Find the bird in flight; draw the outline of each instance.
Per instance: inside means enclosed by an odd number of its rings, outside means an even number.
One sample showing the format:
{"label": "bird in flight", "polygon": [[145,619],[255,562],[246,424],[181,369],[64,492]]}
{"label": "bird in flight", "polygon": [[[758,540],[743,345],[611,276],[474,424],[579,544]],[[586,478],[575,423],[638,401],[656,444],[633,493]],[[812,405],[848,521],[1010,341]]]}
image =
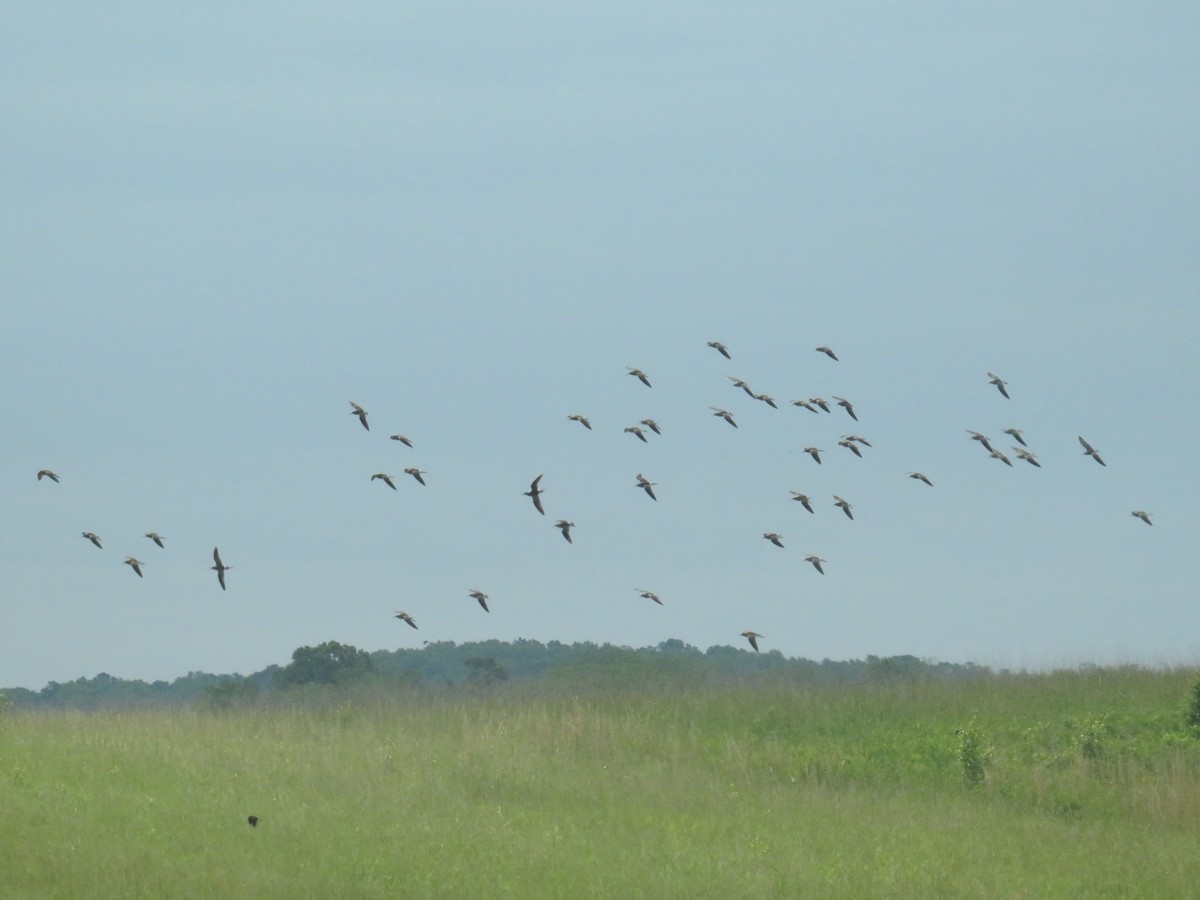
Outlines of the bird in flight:
{"label": "bird in flight", "polygon": [[992,457],[999,460],[1009,467],[1013,466],[1008,457],[1000,451],[994,449],[990,452]]}
{"label": "bird in flight", "polygon": [[1012,437],[1016,441],[1023,446],[1028,446],[1022,435],[1023,433],[1021,429],[1013,428],[1005,428],[1004,432]]}
{"label": "bird in flight", "polygon": [[999,391],[1006,399],[1010,399],[1009,395],[1006,389],[1006,382],[999,378],[1000,377],[990,372],[988,373],[989,383],[990,383],[996,386]]}
{"label": "bird in flight", "polygon": [[405,436],[400,434],[392,434],[389,439],[402,443],[406,446],[412,448],[413,444],[411,440]]}
{"label": "bird in flight", "polygon": [[422,476],[429,473],[414,467],[408,467],[402,470],[407,474],[411,475],[414,479],[422,485],[426,484]]}
{"label": "bird in flight", "polygon": [[1099,465],[1106,466],[1096,450],[1081,436],[1077,436],[1080,443],[1083,447],[1085,456],[1091,456]]}
{"label": "bird in flight", "polygon": [[822,462],[819,455],[823,450],[813,447],[804,447],[802,452],[808,453],[819,465]]}
{"label": "bird in flight", "polygon": [[851,510],[851,505],[849,502],[837,495],[833,495],[835,501],[834,506],[841,508],[847,517],[853,520],[853,516]]}
{"label": "bird in flight", "polygon": [[663,605],[661,600],[658,595],[653,592],[643,589],[635,589],[642,598],[651,600],[659,605]]}
{"label": "bird in flight", "polygon": [[580,414],[571,414],[566,418],[569,420],[578,422],[588,430],[592,430],[592,427],[588,418]]}
{"label": "bird in flight", "polygon": [[51,470],[47,469],[40,469],[37,474],[37,478],[40,482],[43,478],[48,478],[57,483],[60,481],[59,476]]}
{"label": "bird in flight", "polygon": [[629,375],[637,378],[648,387],[652,387],[652,386],[646,374],[641,369],[630,367],[626,367]]}
{"label": "bird in flight", "polygon": [[555,523],[555,527],[559,528],[568,543],[573,543],[573,540],[570,534],[570,529],[575,526],[575,523],[560,519]]}
{"label": "bird in flight", "polygon": [[819,352],[823,353],[837,362],[838,358],[832,349],[826,346],[819,346],[814,349]]}
{"label": "bird in flight", "polygon": [[858,448],[856,442],[848,439],[842,439],[838,441],[838,445],[846,448],[853,452],[857,457],[862,458],[862,453]]}
{"label": "bird in flight", "polygon": [[163,537],[157,533],[152,531],[144,534],[144,536],[152,540],[159,548],[164,548]]}
{"label": "bird in flight", "polygon": [[353,401],[349,401],[353,409],[352,410],[351,414],[356,415],[359,419],[364,429],[369,430],[369,425],[367,421],[367,412],[359,405]]}
{"label": "bird in flight", "polygon": [[734,387],[742,389],[749,396],[753,398],[755,395],[753,391],[745,381],[736,377],[727,375],[726,377],[732,382]]}
{"label": "bird in flight", "polygon": [[706,345],[716,350],[727,359],[731,358],[726,346],[721,341],[708,341]]}
{"label": "bird in flight", "polygon": [[89,540],[97,547],[102,549],[101,541],[98,535],[90,531],[86,531],[81,533],[83,537]]}
{"label": "bird in flight", "polygon": [[907,473],[909,478],[921,481],[927,485],[932,486],[932,481],[927,476],[920,472],[915,471]]}
{"label": "bird in flight", "polygon": [[658,483],[649,482],[640,472],[636,475],[637,482],[636,486],[644,490],[651,499],[656,501],[656,497],[651,487]]}
{"label": "bird in flight", "polygon": [[402,611],[397,611],[394,617],[404,622],[414,629],[418,628],[413,618],[409,613]]}
{"label": "bird in flight", "polygon": [[970,434],[972,439],[981,443],[984,448],[992,453],[993,449],[987,437],[978,432],[967,429],[968,434]]}
{"label": "bird in flight", "polygon": [[833,399],[837,402],[838,405],[845,409],[852,419],[857,421],[857,417],[854,411],[852,404],[847,400],[836,395],[833,395]]}
{"label": "bird in flight", "polygon": [[661,431],[659,426],[655,420],[647,418],[640,421],[640,424],[646,426],[657,435],[661,435]]}
{"label": "bird in flight", "polygon": [[218,548],[214,547],[213,553],[214,565],[210,568],[217,572],[219,582],[222,590],[226,590],[225,572],[232,568],[224,564],[220,558]]}
{"label": "bird in flight", "polygon": [[774,400],[771,396],[764,393],[751,394],[753,398],[765,403],[772,408],[776,409],[778,408]]}
{"label": "bird in flight", "polygon": [[376,473],[372,475],[370,480],[380,480],[389,487],[394,490],[396,490],[395,485],[390,475],[385,473]]}
{"label": "bird in flight", "polygon": [[143,576],[140,566],[145,564],[135,558],[127,556],[124,560],[124,564],[129,565],[139,577],[143,577]]}
{"label": "bird in flight", "polygon": [[759,652],[759,647],[757,641],[758,637],[765,637],[761,634],[753,631],[746,631],[741,633],[741,636],[745,637],[756,652]]}
{"label": "bird in flight", "polygon": [[475,599],[483,609],[486,612],[490,612],[487,603],[488,595],[477,589],[473,589],[469,592],[469,596]]}
{"label": "bird in flight", "polygon": [[643,442],[648,442],[641,427],[634,425],[636,426],[630,426],[623,428],[624,432],[633,434]]}
{"label": "bird in flight", "polygon": [[811,504],[810,498],[805,494],[795,491],[791,491],[793,500],[801,503],[810,513],[814,513],[814,510]]}
{"label": "bird in flight", "polygon": [[524,496],[529,496],[532,500],[534,506],[540,514],[546,515],[540,498],[541,490],[539,487],[539,483],[543,476],[541,473],[532,481],[529,491],[524,492]]}
{"label": "bird in flight", "polygon": [[804,408],[813,413],[818,413],[817,408],[809,401],[801,399],[791,401],[791,405]]}
{"label": "bird in flight", "polygon": [[723,418],[726,421],[732,426],[736,428],[738,427],[733,417],[732,413],[725,409],[709,406],[714,411],[713,415]]}
{"label": "bird in flight", "polygon": [[809,397],[809,402],[819,407],[826,413],[830,413],[831,411],[827,401],[823,398],[819,397]]}
{"label": "bird in flight", "polygon": [[1130,513],[1133,516],[1140,519],[1149,525],[1153,525],[1153,524],[1150,518],[1150,514],[1142,510],[1135,510]]}
{"label": "bird in flight", "polygon": [[806,561],[810,562],[820,574],[825,574],[821,564],[827,561],[815,555],[805,556]]}
{"label": "bird in flight", "polygon": [[1036,467],[1041,467],[1041,464],[1037,460],[1035,454],[1021,447],[1014,446],[1012,449],[1019,458]]}
{"label": "bird in flight", "polygon": [[862,446],[872,447],[872,445],[869,441],[862,437],[854,434],[849,434],[847,435],[843,435],[843,439],[857,443],[864,445]]}
{"label": "bird in flight", "polygon": [[766,540],[778,547],[783,548],[782,537],[778,533],[770,532],[766,532],[761,536]]}

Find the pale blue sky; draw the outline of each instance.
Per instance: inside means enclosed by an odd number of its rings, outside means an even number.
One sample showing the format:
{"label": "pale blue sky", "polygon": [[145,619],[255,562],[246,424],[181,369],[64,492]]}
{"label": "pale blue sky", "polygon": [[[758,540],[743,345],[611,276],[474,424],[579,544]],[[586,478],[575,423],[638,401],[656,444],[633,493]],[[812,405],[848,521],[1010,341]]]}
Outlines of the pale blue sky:
{"label": "pale blue sky", "polygon": [[[759,630],[764,648],[817,659],[902,654],[1004,666],[1196,662],[1200,645],[1197,491],[1200,81],[1195,5],[895,4],[437,4],[404,4],[28,4],[9,10],[0,40],[0,291],[2,610],[0,685],[34,687],[98,673],[166,680],[189,671],[248,672],[288,660],[294,647],[333,639],[373,649],[495,637],[649,645],[674,637],[705,648]],[[965,432],[978,429],[1008,453],[1007,426],[1021,427],[1044,468],[993,461]],[[860,419],[805,412],[787,401],[836,394],[852,399]],[[644,445],[621,429],[648,416],[664,430]],[[730,374],[777,398],[776,411],[731,387]],[[223,594],[209,568],[214,543],[232,568]],[[873,442],[859,461],[835,442],[852,431]],[[545,519],[520,494],[543,472]],[[655,504],[633,485],[639,471],[658,484]],[[1080,433],[1100,450],[1107,468],[1082,457]],[[577,522],[572,546],[552,526],[559,516]],[[369,434],[350,413],[349,399],[370,411]],[[489,616],[466,595],[474,587],[492,596]],[[813,496],[815,516],[790,500],[790,489]],[[1009,381],[1010,401],[988,384],[989,370]],[[734,412],[737,431],[711,415],[710,404]],[[128,553],[147,563],[142,580],[121,563]],[[812,443],[829,451],[819,468],[801,450]],[[831,505],[833,493],[854,504],[854,522]],[[419,632],[390,618],[397,608],[413,613]],[[428,470],[426,488],[402,473],[406,465]],[[369,480],[372,472],[393,473],[397,492]],[[627,365],[647,370],[652,390],[626,375]],[[592,417],[592,433],[565,418],[575,411]],[[638,598],[635,587],[659,592],[662,608]],[[43,466],[59,472],[61,485],[34,479]],[[153,528],[168,538],[162,551],[141,535]],[[823,578],[804,557],[828,559]],[[732,362],[704,345],[726,342]]]}

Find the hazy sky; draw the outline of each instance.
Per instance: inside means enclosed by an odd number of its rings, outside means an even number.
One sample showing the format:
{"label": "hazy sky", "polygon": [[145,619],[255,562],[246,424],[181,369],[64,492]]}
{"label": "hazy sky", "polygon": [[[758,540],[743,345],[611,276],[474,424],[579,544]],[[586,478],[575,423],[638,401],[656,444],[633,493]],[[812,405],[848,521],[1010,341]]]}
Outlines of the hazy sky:
{"label": "hazy sky", "polygon": [[[249,673],[327,639],[373,649],[485,638],[744,646],[739,631],[761,631],[763,649],[816,659],[901,654],[1003,666],[1195,662],[1200,654],[1197,346],[1200,341],[1200,63],[1196,4],[892,3],[382,3],[16,4],[0,33],[0,359],[1,685],[30,687],[97,674],[166,680],[193,670]],[[789,406],[795,398],[848,397],[860,420]],[[1020,427],[1042,468],[1019,461],[1003,428]],[[644,444],[622,429],[650,416],[663,429]],[[231,568],[225,593],[209,568],[214,544]],[[965,431],[984,432],[1014,465],[993,460]],[[521,495],[542,472],[546,517]],[[836,443],[848,432],[870,440],[861,460]],[[744,395],[726,375],[775,397],[779,410]],[[1098,448],[1106,468],[1083,456],[1077,434]],[[634,486],[638,472],[656,483],[657,503]],[[576,522],[571,545],[553,527],[559,517]],[[466,595],[474,587],[491,595],[489,615]],[[369,410],[369,432],[351,415],[350,399]],[[142,580],[121,562],[127,554],[146,562]],[[990,371],[1008,381],[1009,401],[987,382]],[[832,505],[835,493],[853,503],[853,522]],[[815,515],[791,500],[791,489],[812,496]],[[391,618],[399,608],[415,616],[418,632]],[[711,414],[710,405],[732,411],[737,430]],[[402,470],[427,469],[425,488]],[[825,448],[820,467],[802,449]],[[392,473],[396,492],[370,475]],[[826,558],[823,577],[804,558]]]}

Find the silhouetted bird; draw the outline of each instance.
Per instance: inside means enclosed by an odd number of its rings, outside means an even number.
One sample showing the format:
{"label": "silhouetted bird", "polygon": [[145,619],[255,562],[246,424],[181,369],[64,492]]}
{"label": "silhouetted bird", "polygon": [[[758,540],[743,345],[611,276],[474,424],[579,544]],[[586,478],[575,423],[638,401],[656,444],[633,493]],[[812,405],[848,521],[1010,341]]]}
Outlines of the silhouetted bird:
{"label": "silhouetted bird", "polygon": [[568,420],[575,421],[579,423],[589,430],[593,430],[588,418],[579,414],[572,414],[567,417]]}
{"label": "silhouetted bird", "polygon": [[1022,435],[1022,430],[1015,428],[1006,428],[1003,432],[1009,435],[1020,444],[1023,446],[1028,446]]}
{"label": "silhouetted bird", "polygon": [[841,508],[847,517],[853,520],[853,515],[851,511],[851,504],[847,501],[837,495],[833,495],[835,501],[834,506]]}
{"label": "silhouetted bird", "polygon": [[411,475],[414,479],[422,485],[426,484],[422,476],[429,473],[423,470],[420,470],[414,467],[409,467],[402,470],[407,474]]}
{"label": "silhouetted bird", "polygon": [[908,473],[908,477],[917,480],[919,480],[932,487],[932,481],[927,476],[920,472],[915,471]]}
{"label": "silhouetted bird", "polygon": [[101,541],[98,535],[90,531],[82,532],[82,536],[90,541],[97,547],[102,549]]}
{"label": "silhouetted bird", "polygon": [[400,434],[394,434],[390,436],[391,440],[400,442],[409,447],[413,447],[413,444],[411,440],[405,436]]}
{"label": "silhouetted bird", "polygon": [[163,537],[157,533],[152,531],[144,534],[144,536],[152,540],[159,548],[164,548]]}
{"label": "silhouetted bird", "polygon": [[821,464],[820,453],[824,452],[823,450],[813,447],[805,447],[804,452],[809,454],[818,464]]}
{"label": "silhouetted bird", "polygon": [[663,605],[658,595],[650,591],[642,589],[635,589],[642,598],[649,599],[659,605]]}
{"label": "silhouetted bird", "polygon": [[1141,510],[1133,510],[1131,515],[1140,519],[1150,526],[1154,525],[1150,519],[1150,514]]}
{"label": "silhouetted bird", "polygon": [[416,630],[417,626],[412,616],[406,612],[400,611],[396,612],[394,617],[404,622]]}
{"label": "silhouetted bird", "polygon": [[762,537],[766,540],[778,547],[783,548],[782,537],[778,533],[768,532],[763,534]]}
{"label": "silhouetted bird", "polygon": [[488,595],[476,589],[472,589],[469,594],[472,598],[476,599],[485,612],[490,612],[487,603]]}
{"label": "silhouetted bird", "polygon": [[725,345],[719,341],[708,341],[707,346],[717,350],[721,355],[728,359],[732,358],[731,357]]}
{"label": "silhouetted bird", "polygon": [[1097,452],[1082,436],[1078,436],[1078,440],[1083,447],[1085,456],[1090,456],[1099,464],[1103,466],[1106,465]]}
{"label": "silhouetted bird", "polygon": [[838,359],[833,350],[828,347],[824,346],[819,346],[815,348],[818,352],[821,352],[837,362]]}
{"label": "silhouetted bird", "polygon": [[637,378],[648,387],[652,387],[652,386],[646,374],[640,369],[631,367],[627,367],[628,373],[629,375]]}
{"label": "silhouetted bird", "polygon": [[232,568],[223,563],[219,555],[218,548],[214,546],[213,557],[215,565],[209,568],[217,572],[219,582],[222,590],[226,590],[225,572]]}
{"label": "silhouetted bird", "polygon": [[351,414],[356,415],[365,429],[369,430],[369,426],[367,420],[367,413],[363,408],[353,401],[349,401],[353,409]]}
{"label": "silhouetted bird", "polygon": [[396,490],[395,485],[391,478],[391,476],[385,473],[376,473],[372,475],[370,480],[380,480],[390,488]]}
{"label": "silhouetted bird", "polygon": [[133,557],[126,557],[124,560],[124,564],[128,564],[139,577],[143,577],[140,566],[145,564]]}
{"label": "silhouetted bird", "polygon": [[733,417],[732,413],[725,409],[709,406],[714,411],[713,415],[723,418],[729,424],[734,427],[738,427]]}
{"label": "silhouetted bird", "polygon": [[637,482],[636,486],[644,490],[651,499],[656,501],[656,497],[651,487],[657,483],[650,482],[639,472],[636,477]]}
{"label": "silhouetted bird", "polygon": [[563,536],[568,543],[574,543],[570,534],[570,529],[574,527],[575,523],[560,519],[554,525],[561,530]]}
{"label": "silhouetted bird", "polygon": [[741,636],[746,637],[753,649],[757,652],[759,652],[759,647],[757,641],[758,637],[765,637],[761,634],[753,631],[746,631],[741,633]]}
{"label": "silhouetted bird", "polygon": [[540,514],[546,515],[540,498],[541,490],[539,487],[539,483],[543,476],[541,473],[531,482],[530,490],[524,493],[525,496],[531,497],[534,506]]}
{"label": "silhouetted bird", "polygon": [[990,372],[988,373],[989,382],[997,387],[999,391],[1006,399],[1010,399],[1009,395],[1005,387],[1006,383],[996,375]]}
{"label": "silhouetted bird", "polygon": [[44,478],[48,478],[57,483],[60,481],[59,476],[51,470],[47,469],[38,470],[37,477],[39,481]]}
{"label": "silhouetted bird", "polygon": [[815,512],[811,504],[810,498],[805,494],[791,490],[793,500],[799,502],[811,513]]}
{"label": "silhouetted bird", "polygon": [[648,442],[642,429],[638,426],[630,426],[623,428],[624,432],[634,434],[637,438],[643,442]]}
{"label": "silhouetted bird", "polygon": [[843,407],[851,417],[853,419],[857,422],[857,417],[854,411],[852,404],[844,398],[833,395],[833,399],[837,401],[837,405]]}
{"label": "silhouetted bird", "polygon": [[806,561],[810,562],[820,574],[825,574],[821,564],[827,561],[815,555],[805,556]]}
{"label": "silhouetted bird", "polygon": [[647,418],[640,421],[640,424],[644,425],[651,429],[656,434],[661,436],[661,432],[660,428],[655,420]]}

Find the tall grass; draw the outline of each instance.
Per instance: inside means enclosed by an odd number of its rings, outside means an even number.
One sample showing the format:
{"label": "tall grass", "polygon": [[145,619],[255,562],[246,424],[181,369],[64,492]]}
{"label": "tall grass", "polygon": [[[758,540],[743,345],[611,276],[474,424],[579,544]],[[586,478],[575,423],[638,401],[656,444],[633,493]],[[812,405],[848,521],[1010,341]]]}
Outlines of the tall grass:
{"label": "tall grass", "polygon": [[[822,688],[591,687],[570,695],[523,685],[485,692],[368,691],[225,712],[8,714],[0,722],[0,897],[541,897],[1190,896],[1200,881],[1200,748],[1184,723],[1194,672],[1108,669],[949,682]],[[987,763],[968,775],[962,735],[969,730]]]}

